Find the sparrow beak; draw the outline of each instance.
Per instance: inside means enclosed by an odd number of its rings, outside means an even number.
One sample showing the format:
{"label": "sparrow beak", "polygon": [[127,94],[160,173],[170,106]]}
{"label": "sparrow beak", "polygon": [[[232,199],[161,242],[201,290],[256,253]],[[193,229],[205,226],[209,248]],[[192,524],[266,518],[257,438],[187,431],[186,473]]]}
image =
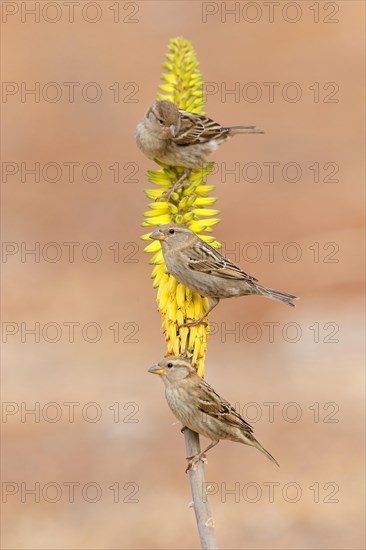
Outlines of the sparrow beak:
{"label": "sparrow beak", "polygon": [[148,372],[155,374],[161,375],[165,374],[165,370],[163,368],[156,364],[153,364],[148,370]]}
{"label": "sparrow beak", "polygon": [[152,234],[151,232],[150,239],[157,240],[161,241],[166,239],[166,235],[163,234],[160,230],[161,229],[156,229]]}
{"label": "sparrow beak", "polygon": [[170,134],[171,132],[172,137],[175,137],[177,132],[177,127],[173,124],[169,126]]}

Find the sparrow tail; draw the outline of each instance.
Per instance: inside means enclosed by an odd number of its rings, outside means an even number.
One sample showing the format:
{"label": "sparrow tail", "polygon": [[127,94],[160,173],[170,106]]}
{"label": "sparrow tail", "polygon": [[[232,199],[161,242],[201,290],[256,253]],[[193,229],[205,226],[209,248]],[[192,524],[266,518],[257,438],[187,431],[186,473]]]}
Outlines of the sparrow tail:
{"label": "sparrow tail", "polygon": [[229,128],[228,127],[229,133],[230,135],[234,135],[242,133],[257,133],[262,134],[266,133],[262,130],[253,126],[234,126]]}
{"label": "sparrow tail", "polygon": [[256,289],[259,295],[262,295],[268,298],[280,301],[285,303],[292,307],[295,307],[294,300],[300,299],[294,295],[283,292],[278,291],[256,284]]}
{"label": "sparrow tail", "polygon": [[276,460],[252,435],[251,442],[252,446],[256,448],[261,452],[270,460],[273,462],[279,467],[279,464]]}

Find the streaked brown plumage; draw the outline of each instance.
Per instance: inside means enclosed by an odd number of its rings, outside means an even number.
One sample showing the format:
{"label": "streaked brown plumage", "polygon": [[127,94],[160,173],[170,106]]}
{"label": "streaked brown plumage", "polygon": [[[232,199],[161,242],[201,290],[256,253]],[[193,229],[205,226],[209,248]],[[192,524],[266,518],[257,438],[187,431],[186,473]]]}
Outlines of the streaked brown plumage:
{"label": "streaked brown plumage", "polygon": [[168,270],[177,280],[194,291],[210,299],[210,307],[207,313],[199,319],[185,324],[185,326],[191,326],[202,324],[205,318],[219,302],[221,298],[249,295],[260,295],[283,302],[294,307],[293,300],[297,300],[297,296],[267,288],[257,283],[257,279],[247,274],[232,262],[186,227],[175,224],[167,224],[159,227],[151,234],[151,238],[161,242],[164,259]]}
{"label": "streaked brown plumage", "polygon": [[265,133],[254,126],[242,126],[224,127],[207,117],[181,110],[172,102],[164,100],[155,102],[148,110],[145,116],[138,124],[136,130],[136,141],[138,146],[148,158],[167,165],[184,167],[186,169],[183,175],[175,184],[170,193],[177,190],[188,177],[192,169],[201,167],[207,163],[209,157],[221,143],[238,134],[249,133]]}
{"label": "streaked brown plumage", "polygon": [[150,367],[149,372],[160,375],[165,385],[165,395],[169,406],[176,418],[186,427],[210,439],[212,443],[196,457],[188,457],[189,461],[186,471],[197,463],[209,449],[218,444],[220,440],[225,439],[255,447],[269,458],[273,462],[278,465],[274,457],[253,437],[253,429],[229,403],[217,394],[207,382],[200,378],[189,360],[181,357],[170,356],[163,359],[157,364]]}

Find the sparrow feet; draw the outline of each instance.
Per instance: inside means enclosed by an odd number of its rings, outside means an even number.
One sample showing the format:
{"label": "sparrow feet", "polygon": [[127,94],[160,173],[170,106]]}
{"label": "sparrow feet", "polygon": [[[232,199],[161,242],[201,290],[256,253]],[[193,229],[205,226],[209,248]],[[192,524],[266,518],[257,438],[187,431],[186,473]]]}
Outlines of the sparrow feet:
{"label": "sparrow feet", "polygon": [[186,181],[189,177],[191,172],[191,169],[185,169],[184,173],[183,174],[174,184],[169,190],[165,192],[157,199],[155,200],[162,200],[169,201],[172,195],[178,191],[181,187],[183,187]]}
{"label": "sparrow feet", "polygon": [[[170,200],[175,192],[174,185],[172,188],[165,192],[161,195],[155,199],[155,202],[162,201],[170,201]],[[178,200],[179,196],[178,195],[175,197],[173,197],[173,199]]]}
{"label": "sparrow feet", "polygon": [[[186,318],[190,320],[189,321],[178,326],[178,329],[185,327],[190,327],[202,325],[206,327],[208,326],[208,324],[205,320],[204,322],[204,317],[197,320],[190,318]],[[205,316],[206,318],[206,313]]]}
{"label": "sparrow feet", "polygon": [[188,463],[185,473],[189,473],[187,472],[192,469],[194,471],[196,470],[198,465],[201,461],[205,464],[207,464],[207,461],[206,456],[203,452],[199,454],[191,457],[187,457]]}

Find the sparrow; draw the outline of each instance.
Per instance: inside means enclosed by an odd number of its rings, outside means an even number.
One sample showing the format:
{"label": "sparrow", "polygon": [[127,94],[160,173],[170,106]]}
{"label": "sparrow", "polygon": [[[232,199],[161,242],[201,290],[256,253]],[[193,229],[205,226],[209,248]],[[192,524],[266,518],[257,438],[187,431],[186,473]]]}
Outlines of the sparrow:
{"label": "sparrow", "polygon": [[224,439],[255,447],[264,454],[273,462],[279,466],[275,458],[253,437],[253,429],[242,417],[226,400],[219,396],[211,386],[197,374],[196,370],[188,359],[174,356],[164,357],[159,363],[149,367],[148,372],[161,376],[165,386],[165,396],[168,404],[174,415],[183,425],[183,429],[187,428],[211,440],[210,445],[198,454],[192,457],[187,457],[188,463],[186,472],[193,467],[204,457],[205,453]]}
{"label": "sparrow", "polygon": [[138,124],[136,130],[136,141],[138,146],[148,158],[167,165],[185,167],[183,175],[177,181],[169,192],[171,194],[182,186],[193,168],[200,168],[207,163],[209,157],[221,144],[237,134],[250,133],[265,133],[254,126],[242,126],[224,127],[205,116],[181,110],[173,103],[163,99],[152,104],[147,111],[144,118]]}
{"label": "sparrow", "polygon": [[209,298],[210,308],[200,319],[188,322],[180,326],[195,326],[201,324],[205,324],[204,319],[218,304],[220,299],[248,295],[259,295],[283,302],[294,307],[293,300],[299,299],[294,295],[274,290],[263,286],[258,283],[256,278],[247,274],[217,250],[201,239],[194,232],[182,225],[168,224],[157,227],[149,237],[160,241],[164,259],[168,272],[172,275],[181,283],[202,296]]}

